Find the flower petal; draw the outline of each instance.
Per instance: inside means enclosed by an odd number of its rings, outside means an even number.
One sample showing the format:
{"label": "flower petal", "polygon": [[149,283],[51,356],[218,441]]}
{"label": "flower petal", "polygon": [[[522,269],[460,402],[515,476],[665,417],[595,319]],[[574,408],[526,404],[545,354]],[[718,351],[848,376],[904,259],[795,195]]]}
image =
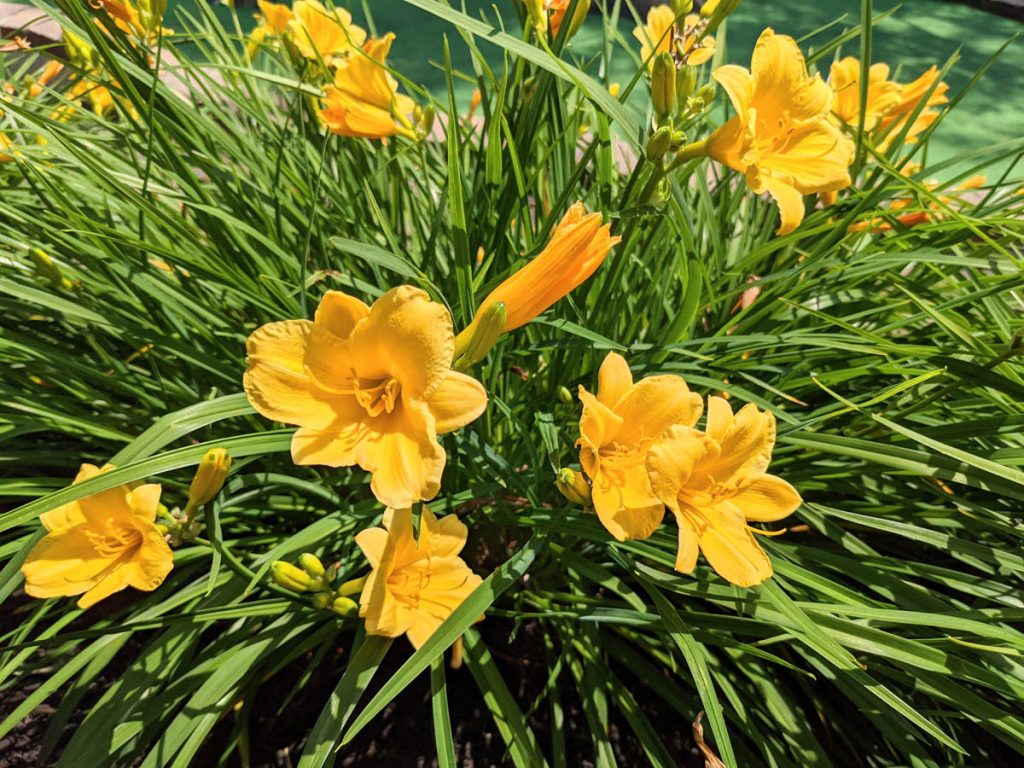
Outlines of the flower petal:
{"label": "flower petal", "polygon": [[583,406],[580,421],[580,442],[590,448],[597,449],[614,441],[623,423],[623,419],[602,403],[580,385],[579,392],[579,398]]}
{"label": "flower petal", "polygon": [[151,523],[155,518],[158,510],[162,488],[160,484],[155,483],[138,486],[127,494],[128,503],[135,515]]}
{"label": "flower petal", "polygon": [[782,118],[787,122],[819,118],[829,114],[832,97],[832,89],[817,76],[812,78],[808,75],[803,55],[793,38],[783,35],[776,35],[770,28],[763,31],[757,42],[752,56],[751,69],[755,84],[751,105],[757,109],[759,119],[773,125]]}
{"label": "flower petal", "polygon": [[435,419],[437,433],[444,434],[462,428],[476,419],[483,413],[487,405],[487,394],[480,382],[468,375],[452,370],[430,397],[428,405]]}
{"label": "flower petal", "polygon": [[173,553],[163,535],[156,525],[147,521],[140,521],[135,526],[142,534],[143,540],[129,562],[125,566],[125,577],[128,584],[137,589],[150,592],[161,585],[173,567]]}
{"label": "flower petal", "polygon": [[321,430],[303,427],[297,430],[293,436],[291,444],[291,453],[294,463],[301,465],[317,465],[335,467],[345,467],[357,464],[360,443],[368,438],[369,432],[366,424],[358,421],[345,426]]}
{"label": "flower petal", "polygon": [[21,569],[26,581],[25,592],[34,597],[51,597],[81,594],[93,586],[116,559],[102,556],[97,552],[90,537],[88,524],[83,523],[48,534],[33,547]]}
{"label": "flower petal", "polygon": [[[324,392],[318,387],[306,370],[307,349],[315,328],[313,323],[301,319],[268,324],[256,330],[247,340],[248,368],[243,379],[243,386],[250,403],[259,413],[272,420],[306,427],[324,429],[336,420],[335,404],[341,397]],[[325,339],[331,334],[321,333],[320,337]]]}
{"label": "flower petal", "polygon": [[592,494],[595,510],[602,524],[615,539],[620,541],[645,539],[652,535],[662,522],[665,512],[664,504],[655,499],[653,505],[628,507],[623,504],[622,488],[606,482],[601,482],[600,478],[593,483]]}
{"label": "flower petal", "polygon": [[714,70],[712,76],[722,87],[726,92],[734,109],[738,115],[746,115],[751,105],[754,92],[754,80],[749,71],[743,67],[736,65],[725,65]]}
{"label": "flower petal", "polygon": [[339,291],[332,290],[324,294],[316,311],[314,319],[315,324],[322,327],[342,339],[347,339],[358,322],[369,314],[369,307],[359,299]]}
{"label": "flower petal", "polygon": [[110,569],[101,577],[97,583],[81,596],[77,602],[77,606],[84,610],[89,608],[109,596],[128,587],[128,570],[120,566]]}
{"label": "flower petal", "polygon": [[741,489],[740,492],[731,498],[730,502],[738,508],[747,520],[761,522],[772,522],[785,518],[797,509],[802,502],[800,495],[790,484],[781,478],[771,475],[763,475]]}
{"label": "flower petal", "polygon": [[646,465],[652,489],[656,496],[667,506],[674,511],[679,509],[678,495],[681,488],[688,482],[698,463],[707,451],[707,439],[701,432],[689,427],[675,426],[668,431],[664,438],[654,443],[647,452]]}
{"label": "flower petal", "polygon": [[616,439],[625,444],[633,444],[655,439],[674,425],[691,426],[699,419],[703,409],[701,396],[690,391],[682,377],[671,375],[657,375],[644,378],[631,388],[617,405],[616,412],[624,420]]}
{"label": "flower petal", "polygon": [[380,503],[397,509],[406,508],[418,501],[431,499],[437,494],[446,458],[444,450],[437,441],[433,417],[425,403],[412,401],[403,397],[399,408],[390,414],[373,419],[368,425],[369,434],[357,447],[358,464],[364,469],[372,473],[371,488]]}
{"label": "flower petal", "polygon": [[355,540],[370,564],[371,568],[375,569],[379,567],[384,551],[388,541],[388,531],[383,528],[374,527],[360,531],[356,536]]}
{"label": "flower petal", "polygon": [[771,562],[746,525],[740,511],[727,502],[714,507],[701,509],[699,513],[708,521],[707,526],[700,530],[699,539],[700,550],[716,573],[731,583],[743,587],[750,587],[761,583],[773,574]]}
{"label": "flower petal", "polygon": [[688,574],[692,573],[695,569],[699,551],[699,534],[689,517],[679,512],[673,512],[678,526],[678,546],[674,569],[679,572]]}
{"label": "flower petal", "polygon": [[805,208],[802,195],[795,187],[784,181],[765,175],[762,179],[764,187],[776,202],[779,208],[780,216],[780,225],[776,232],[780,236],[793,232],[801,223],[805,213]]}
{"label": "flower petal", "polygon": [[451,317],[444,305],[432,301],[424,291],[407,285],[389,290],[374,303],[368,316],[357,325],[349,338],[353,364],[360,377],[375,380],[394,378],[402,383],[402,399],[428,400],[448,376],[454,353],[454,338]]}
{"label": "flower petal", "polygon": [[742,487],[767,470],[775,443],[776,428],[774,415],[767,411],[762,412],[753,404],[747,404],[733,417],[723,435],[720,426],[716,423],[715,432],[720,435],[717,441],[719,453],[709,452],[694,470],[694,475],[712,478],[718,484],[731,484]]}
{"label": "flower petal", "polygon": [[468,534],[468,529],[458,518],[455,514],[450,514],[438,520],[428,508],[423,507],[421,516],[418,548],[420,553],[432,558],[452,558],[457,556],[465,545]]}
{"label": "flower petal", "polygon": [[633,385],[633,378],[627,362],[622,356],[614,352],[609,352],[602,363],[598,373],[598,382],[597,399],[604,405],[613,409],[619,401],[630,389]]}

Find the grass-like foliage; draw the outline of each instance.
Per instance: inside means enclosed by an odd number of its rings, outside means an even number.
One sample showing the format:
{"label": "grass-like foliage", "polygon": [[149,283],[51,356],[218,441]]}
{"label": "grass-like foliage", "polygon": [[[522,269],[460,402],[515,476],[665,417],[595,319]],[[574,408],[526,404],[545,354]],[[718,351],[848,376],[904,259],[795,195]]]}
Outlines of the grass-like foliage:
{"label": "grass-like foliage", "polygon": [[[574,14],[588,2],[561,3],[560,25],[517,2],[475,17],[439,0],[404,1],[449,23],[452,34],[422,54],[444,67],[449,93],[438,98],[393,71],[400,97],[383,116],[321,97],[336,68],[377,65],[367,49],[303,51],[294,32],[220,22],[208,7],[159,21],[160,3],[133,4],[35,0],[65,31],[64,43],[5,56],[0,149],[0,494],[11,503],[0,519],[0,743],[31,719],[38,758],[65,766],[265,765],[267,722],[287,718],[292,764],[308,768],[359,757],[384,723],[423,742],[405,752],[452,767],[490,732],[492,760],[520,767],[594,765],[822,766],[1018,766],[1024,754],[1024,549],[1024,414],[1021,141],[973,148],[937,167],[926,164],[928,137],[947,120],[973,120],[939,84],[955,61],[943,62],[898,122],[876,121],[870,110],[871,7],[799,41],[811,72],[838,79],[833,63],[851,54],[853,118],[816,121],[853,182],[765,186],[756,169],[737,172],[706,138],[729,118],[769,134],[751,168],[809,131],[792,107],[739,112],[710,74],[727,63],[728,25],[712,14],[669,54],[642,59],[625,2],[594,3],[605,36],[598,51],[573,50]],[[265,324],[312,317],[328,290],[372,302],[403,283],[423,290],[459,334],[494,288],[544,249],[575,202],[603,216],[617,242],[591,278],[520,328],[481,340],[458,367],[487,391],[486,411],[439,438],[448,462],[430,509],[441,520],[462,520],[470,534],[460,557],[473,573],[429,637],[393,638],[354,609],[369,563],[355,537],[383,520],[377,470],[292,461],[293,425],[275,424],[256,392],[243,393],[247,338]],[[594,394],[602,361],[615,350],[635,376],[678,375],[694,393],[773,413],[778,429],[770,471],[798,491],[803,504],[779,522],[750,522],[774,575],[749,588],[721,568],[706,538],[695,567],[677,569],[677,524],[660,499],[652,535],[615,538],[590,507],[579,455],[581,385]],[[163,486],[156,522],[173,549],[173,568],[144,590],[123,590],[84,610],[31,583],[56,526],[39,518],[142,482]],[[187,504],[195,468],[213,447],[232,460],[225,486]],[[569,278],[536,275],[504,297],[511,304]],[[636,78],[610,89],[611,58],[635,62]],[[570,503],[554,482],[569,467],[581,497]],[[823,171],[809,156],[771,180]],[[393,133],[386,140],[348,136],[356,122]],[[455,91],[466,80],[481,94],[470,115]],[[71,486],[81,463],[117,467]],[[681,510],[686,535],[716,521]],[[56,559],[62,577],[82,581],[82,563]],[[417,502],[411,518],[423,539],[433,523]],[[103,519],[108,532],[135,519],[122,510]],[[450,65],[454,47],[472,54],[467,72]],[[707,64],[686,59],[714,36]],[[293,377],[340,359],[329,350]],[[788,32],[765,3],[764,26]],[[704,420],[678,428],[703,441]],[[372,368],[379,352],[351,358]],[[794,199],[807,210],[793,227]]]}

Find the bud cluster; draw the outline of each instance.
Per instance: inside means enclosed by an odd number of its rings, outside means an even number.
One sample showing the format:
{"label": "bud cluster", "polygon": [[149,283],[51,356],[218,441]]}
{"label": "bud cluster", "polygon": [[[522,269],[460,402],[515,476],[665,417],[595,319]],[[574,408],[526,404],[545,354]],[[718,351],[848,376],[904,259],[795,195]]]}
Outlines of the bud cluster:
{"label": "bud cluster", "polygon": [[271,567],[271,578],[278,586],[298,594],[311,594],[311,605],[318,610],[328,610],[343,618],[358,615],[359,605],[350,597],[361,592],[366,578],[355,579],[333,586],[338,575],[339,563],[334,563],[326,568],[315,554],[306,552],[300,555],[298,565],[283,561],[275,561]]}

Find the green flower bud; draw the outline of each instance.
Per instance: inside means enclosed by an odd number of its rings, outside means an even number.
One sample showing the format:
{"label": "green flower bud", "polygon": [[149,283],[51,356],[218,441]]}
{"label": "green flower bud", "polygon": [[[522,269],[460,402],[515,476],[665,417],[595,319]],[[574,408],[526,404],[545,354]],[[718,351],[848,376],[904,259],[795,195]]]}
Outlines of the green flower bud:
{"label": "green flower bud", "polygon": [[679,112],[685,112],[689,97],[693,92],[696,85],[696,68],[689,66],[684,66],[678,72],[676,76],[676,96],[677,108]]}
{"label": "green flower bud", "polygon": [[557,394],[558,398],[562,403],[569,404],[573,403],[573,398],[572,394],[568,388],[563,385],[558,387]]}
{"label": "green flower bud", "polygon": [[325,568],[320,560],[315,554],[309,553],[302,553],[299,558],[299,565],[312,577],[317,578],[323,576],[325,572]]}
{"label": "green flower bud", "polygon": [[313,607],[319,610],[324,610],[329,607],[334,597],[332,593],[328,592],[317,592],[312,599],[312,603]]}
{"label": "green flower bud", "polygon": [[651,80],[652,105],[659,121],[663,120],[674,112],[676,104],[676,70],[674,61],[670,53],[662,52],[654,59]]}
{"label": "green flower bud", "polygon": [[[507,318],[507,311],[505,303],[499,301],[487,306],[483,312],[479,312],[469,327],[459,335],[456,341],[456,368],[464,370],[484,359],[503,333]],[[464,347],[460,351],[460,345]]]}
{"label": "green flower bud", "polygon": [[335,598],[331,604],[330,609],[339,616],[346,617],[354,616],[358,614],[359,608],[358,603],[347,597],[340,596]]}
{"label": "green flower bud", "polygon": [[656,163],[660,162],[671,146],[673,133],[669,126],[662,126],[649,138],[646,148],[646,158],[652,162]]}
{"label": "green flower bud", "polygon": [[690,13],[693,7],[693,0],[671,0],[670,5],[674,14],[678,18]]}
{"label": "green flower bud", "polygon": [[708,0],[700,11],[700,15],[704,18],[708,19],[708,31],[713,32],[725,21],[727,17],[735,11],[740,4],[740,0]]}

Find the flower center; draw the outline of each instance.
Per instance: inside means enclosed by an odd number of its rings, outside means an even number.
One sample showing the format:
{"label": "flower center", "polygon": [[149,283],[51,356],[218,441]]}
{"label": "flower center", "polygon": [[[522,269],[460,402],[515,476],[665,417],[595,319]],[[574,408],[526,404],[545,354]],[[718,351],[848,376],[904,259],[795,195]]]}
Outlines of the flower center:
{"label": "flower center", "polygon": [[142,543],[142,533],[133,527],[125,526],[116,527],[110,526],[103,531],[87,530],[86,535],[98,555],[105,558],[114,558],[128,551],[137,549]]}
{"label": "flower center", "polygon": [[418,608],[423,593],[429,588],[431,577],[429,566],[421,565],[420,567],[406,568],[393,572],[387,579],[388,587],[396,600],[412,608]]}
{"label": "flower center", "polygon": [[367,385],[361,384],[357,377],[352,379],[353,394],[359,403],[372,418],[384,414],[390,414],[396,407],[401,394],[401,383],[395,378],[389,377]]}

